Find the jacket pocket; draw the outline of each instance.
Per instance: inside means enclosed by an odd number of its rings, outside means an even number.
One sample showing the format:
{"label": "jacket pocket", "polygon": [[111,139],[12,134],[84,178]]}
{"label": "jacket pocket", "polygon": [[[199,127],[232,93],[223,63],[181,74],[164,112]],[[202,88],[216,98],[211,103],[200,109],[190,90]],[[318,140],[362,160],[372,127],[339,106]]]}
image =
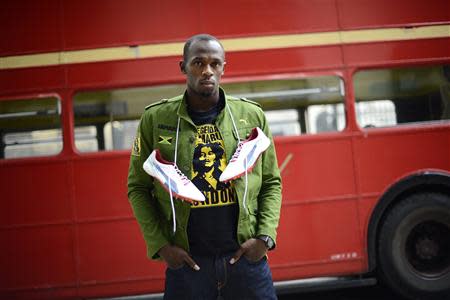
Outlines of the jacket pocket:
{"label": "jacket pocket", "polygon": [[251,237],[255,237],[256,233],[257,223],[257,212],[252,210],[253,209],[248,208],[249,210],[249,226]]}
{"label": "jacket pocket", "polygon": [[[170,198],[169,194],[159,181],[155,180],[154,183],[154,195],[157,202],[159,212],[164,216],[164,219],[168,221],[172,219],[171,213],[172,213],[171,207]],[[175,202],[175,197],[173,199]]]}

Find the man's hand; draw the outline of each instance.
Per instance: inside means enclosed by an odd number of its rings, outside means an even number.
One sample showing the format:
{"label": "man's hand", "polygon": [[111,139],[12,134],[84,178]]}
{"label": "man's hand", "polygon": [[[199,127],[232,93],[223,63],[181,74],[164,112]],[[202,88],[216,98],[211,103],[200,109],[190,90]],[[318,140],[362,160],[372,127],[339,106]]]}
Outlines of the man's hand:
{"label": "man's hand", "polygon": [[268,249],[267,249],[265,244],[262,240],[253,238],[251,238],[242,244],[241,246],[236,252],[233,257],[230,261],[230,264],[233,264],[239,260],[242,255],[244,255],[248,260],[252,262],[256,262],[262,259],[266,254]]}
{"label": "man's hand", "polygon": [[164,260],[169,268],[174,269],[180,268],[182,265],[186,264],[196,271],[200,270],[200,268],[184,249],[177,246],[169,245],[165,245],[157,252]]}

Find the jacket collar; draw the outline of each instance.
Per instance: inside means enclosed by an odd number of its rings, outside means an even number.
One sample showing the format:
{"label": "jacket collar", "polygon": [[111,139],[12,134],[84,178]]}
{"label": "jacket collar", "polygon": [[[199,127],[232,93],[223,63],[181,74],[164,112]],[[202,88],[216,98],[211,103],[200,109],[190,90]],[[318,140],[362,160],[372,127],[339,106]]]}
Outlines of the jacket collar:
{"label": "jacket collar", "polygon": [[[190,116],[189,115],[187,108],[187,91],[185,91],[180,102],[177,112],[177,115],[182,119],[195,126]],[[219,92],[223,97],[225,102],[225,106],[219,114],[217,119],[221,118],[221,120],[224,116],[224,114],[228,114],[227,110],[226,108],[228,104],[228,100],[227,99],[228,97],[225,92],[220,86],[219,88]]]}

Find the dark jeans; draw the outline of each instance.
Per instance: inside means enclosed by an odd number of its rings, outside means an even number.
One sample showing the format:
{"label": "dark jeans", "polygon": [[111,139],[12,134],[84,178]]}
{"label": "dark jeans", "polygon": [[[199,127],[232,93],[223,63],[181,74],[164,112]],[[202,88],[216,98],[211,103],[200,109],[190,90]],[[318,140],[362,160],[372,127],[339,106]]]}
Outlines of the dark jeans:
{"label": "dark jeans", "polygon": [[193,256],[193,260],[200,266],[200,271],[195,271],[186,265],[176,269],[167,268],[164,299],[167,300],[182,300],[186,299],[199,300],[226,299],[226,300],[263,299],[277,299],[273,284],[271,271],[265,257],[257,262],[251,262],[243,256],[233,265],[228,264],[232,254],[214,257]]}

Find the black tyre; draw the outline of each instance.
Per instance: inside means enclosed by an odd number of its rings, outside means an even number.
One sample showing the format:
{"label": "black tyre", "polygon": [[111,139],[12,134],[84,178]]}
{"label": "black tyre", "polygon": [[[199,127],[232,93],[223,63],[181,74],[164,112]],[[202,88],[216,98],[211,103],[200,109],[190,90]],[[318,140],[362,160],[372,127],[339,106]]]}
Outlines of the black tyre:
{"label": "black tyre", "polygon": [[446,195],[437,193],[413,194],[397,204],[389,211],[380,228],[378,244],[378,268],[382,280],[394,290],[409,299],[422,300],[439,300],[450,299],[450,197]]}

